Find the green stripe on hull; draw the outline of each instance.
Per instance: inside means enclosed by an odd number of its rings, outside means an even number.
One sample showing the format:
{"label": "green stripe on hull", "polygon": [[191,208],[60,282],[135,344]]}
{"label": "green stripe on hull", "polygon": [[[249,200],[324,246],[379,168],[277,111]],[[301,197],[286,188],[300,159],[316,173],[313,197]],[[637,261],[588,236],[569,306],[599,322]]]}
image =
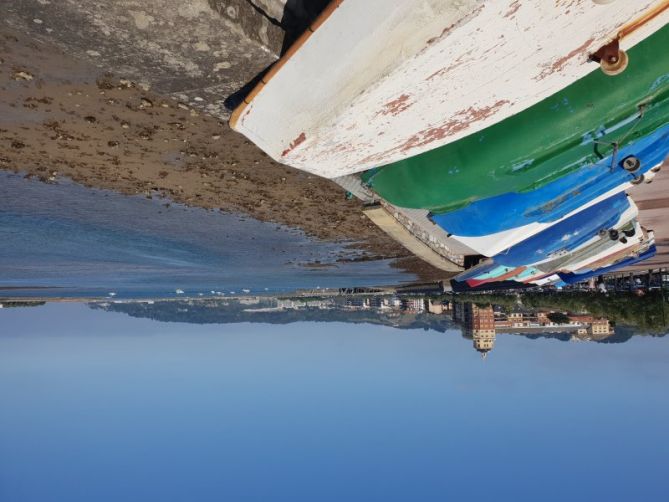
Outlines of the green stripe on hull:
{"label": "green stripe on hull", "polygon": [[363,173],[362,177],[380,196],[397,206],[428,209],[434,212],[445,212],[465,206],[476,200],[504,193],[532,190],[583,166],[588,165],[613,152],[612,142],[617,142],[622,146],[650,133],[669,121],[669,25],[629,50],[630,64],[623,74],[613,77],[604,75],[593,63],[593,72],[558,93],[530,108],[493,126],[453,143],[411,158]]}

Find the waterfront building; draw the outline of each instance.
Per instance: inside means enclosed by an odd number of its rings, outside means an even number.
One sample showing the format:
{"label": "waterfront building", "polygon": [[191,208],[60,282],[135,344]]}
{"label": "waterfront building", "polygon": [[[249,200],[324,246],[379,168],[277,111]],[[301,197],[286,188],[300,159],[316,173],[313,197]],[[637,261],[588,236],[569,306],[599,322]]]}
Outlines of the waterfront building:
{"label": "waterfront building", "polygon": [[479,333],[473,335],[473,345],[475,349],[481,354],[484,359],[486,358],[488,353],[494,348],[495,339],[496,337],[494,329],[491,333]]}
{"label": "waterfront building", "polygon": [[594,320],[593,316],[589,315],[575,315],[571,314],[568,316],[570,321],[575,324],[587,325],[593,322]]}
{"label": "waterfront building", "polygon": [[513,326],[513,322],[507,319],[496,319],[495,322],[495,328],[497,329],[512,328]]}
{"label": "waterfront building", "polygon": [[370,308],[369,298],[357,297],[350,297],[346,299],[346,306],[350,308],[357,309],[366,309]]}
{"label": "waterfront building", "polygon": [[463,303],[455,302],[452,311],[452,317],[453,321],[458,322],[460,323],[464,321],[464,312],[465,304]]}
{"label": "waterfront building", "polygon": [[589,333],[593,336],[607,336],[613,333],[609,321],[606,319],[598,319],[593,321],[590,325],[589,329]]}
{"label": "waterfront building", "polygon": [[402,306],[403,310],[409,313],[420,313],[425,311],[425,301],[421,298],[407,298],[402,300]]}
{"label": "waterfront building", "polygon": [[292,309],[296,308],[296,304],[293,300],[287,299],[277,299],[277,308],[286,309]]}
{"label": "waterfront building", "polygon": [[468,303],[464,305],[464,320],[465,336],[472,338],[474,349],[480,353],[484,359],[490,351],[494,348],[496,334],[495,327],[495,317],[492,305],[485,307],[480,307],[472,303]]}
{"label": "waterfront building", "polygon": [[432,314],[439,315],[443,314],[446,310],[446,308],[441,302],[433,300],[427,300],[427,308],[428,312]]}

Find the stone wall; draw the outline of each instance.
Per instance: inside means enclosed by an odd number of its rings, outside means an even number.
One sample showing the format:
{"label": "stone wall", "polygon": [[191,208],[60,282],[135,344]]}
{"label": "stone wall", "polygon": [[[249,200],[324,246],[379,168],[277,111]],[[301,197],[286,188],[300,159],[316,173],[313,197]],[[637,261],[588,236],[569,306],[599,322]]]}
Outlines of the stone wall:
{"label": "stone wall", "polygon": [[[328,4],[331,0],[209,0],[212,7],[222,14],[228,9],[235,9],[241,14],[235,18],[243,27],[249,36],[261,42],[273,53],[278,55],[287,49],[292,42],[305,30]],[[265,16],[266,22],[261,22],[249,15],[243,13],[247,10],[242,3]]]}
{"label": "stone wall", "polygon": [[284,43],[285,33],[281,23],[286,0],[209,0],[209,4],[214,11],[218,12],[221,17],[237,25],[242,32],[250,39],[260,44],[270,53],[275,56],[280,56]]}
{"label": "stone wall", "polygon": [[[41,42],[55,45],[74,57],[89,61],[101,69],[142,84],[223,119],[230,116],[225,104],[228,97],[247,84],[277,59],[283,40],[283,30],[246,0],[218,1],[219,7],[213,10],[209,0],[4,0],[0,24],[20,31]],[[254,31],[258,36],[249,36]]]}

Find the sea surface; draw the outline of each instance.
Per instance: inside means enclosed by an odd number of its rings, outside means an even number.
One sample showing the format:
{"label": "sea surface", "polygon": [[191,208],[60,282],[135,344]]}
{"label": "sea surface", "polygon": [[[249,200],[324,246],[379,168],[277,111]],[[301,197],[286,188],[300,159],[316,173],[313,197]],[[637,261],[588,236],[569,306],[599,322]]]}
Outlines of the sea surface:
{"label": "sea surface", "polygon": [[20,292],[21,296],[88,297],[115,293],[117,298],[175,296],[178,288],[186,295],[210,294],[214,291],[228,294],[246,289],[253,293],[287,291],[303,288],[332,288],[367,285],[385,285],[414,280],[414,276],[393,268],[388,260],[352,263],[360,254],[341,245],[308,238],[301,231],[234,214],[190,208],[158,199],[148,199],[144,196],[125,196],[102,190],[91,189],[62,180],[55,184],[46,184],[14,174],[0,173],[0,287],[37,288]]}
{"label": "sea surface", "polygon": [[[315,301],[301,310],[279,308],[264,294],[306,288],[385,284],[414,279],[383,262],[346,263],[338,260],[357,256],[342,245],[316,241],[295,230],[235,215],[194,209],[142,197],[126,197],[65,182],[49,185],[14,175],[0,174],[0,286],[36,296],[107,296],[99,302],[4,303],[0,309],[0,502],[257,502],[630,501],[666,501],[669,409],[669,337],[617,325],[614,335],[594,342],[563,333],[517,335],[497,333],[493,349],[482,357],[470,335],[446,316],[368,306],[354,309],[343,300],[337,310]],[[177,288],[189,296],[216,293],[217,300],[178,299]],[[251,294],[235,301],[225,297],[246,290]]]}
{"label": "sea surface", "polygon": [[306,502],[581,501],[666,501],[669,407],[669,337],[633,336],[624,343],[574,342],[498,334],[494,348],[484,361],[460,328],[445,321],[433,329],[412,329],[362,323],[300,321],[278,324],[248,322],[200,324],[161,322],[84,304],[54,303],[37,307],[0,309],[0,501],[5,502],[209,502]]}

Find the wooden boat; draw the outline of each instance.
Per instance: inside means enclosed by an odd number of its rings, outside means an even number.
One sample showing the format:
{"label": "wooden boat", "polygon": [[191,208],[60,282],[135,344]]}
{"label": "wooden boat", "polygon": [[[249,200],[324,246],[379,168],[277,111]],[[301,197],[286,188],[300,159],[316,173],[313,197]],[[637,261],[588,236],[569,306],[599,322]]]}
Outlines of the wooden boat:
{"label": "wooden boat", "polygon": [[558,273],[565,273],[576,272],[580,269],[600,260],[606,260],[613,256],[622,257],[633,255],[645,241],[644,231],[636,218],[616,229],[623,235],[623,231],[627,234],[624,238],[617,240],[612,240],[605,236],[593,239],[590,243],[573,251],[563,258],[535,265],[532,273],[521,279],[521,282],[534,284],[543,283],[546,278],[552,277],[556,281],[560,281]]}
{"label": "wooden boat", "polygon": [[[567,3],[520,0],[335,0],[309,29],[264,77],[230,118],[231,127],[248,137],[275,160],[325,177],[332,178],[407,159],[471,135],[515,115],[586,76],[596,68],[595,59],[610,73],[618,73],[627,65],[636,72],[638,53],[626,52],[667,23],[669,0],[626,0],[607,5],[591,0],[571,0]],[[658,52],[651,56],[662,60]]]}
{"label": "wooden boat", "polygon": [[514,280],[520,282],[527,282],[534,278],[542,277],[556,271],[564,257],[568,257],[580,248],[602,239],[618,241],[619,233],[616,229],[621,228],[637,216],[638,210],[635,204],[623,193],[619,193],[578,213],[518,244],[475,267],[456,276],[455,281],[465,282],[473,288],[488,282],[503,280]]}
{"label": "wooden boat", "polygon": [[594,277],[615,272],[636,264],[651,258],[656,255],[656,247],[653,241],[643,250],[638,254],[625,257],[618,261],[604,267],[577,273],[560,273],[558,274],[562,283],[567,285],[582,282]]}
{"label": "wooden boat", "polygon": [[528,285],[540,286],[561,284],[565,285],[562,281],[560,275],[581,274],[605,267],[622,260],[636,257],[647,250],[654,242],[653,232],[646,232],[636,218],[618,228],[619,232],[627,233],[624,239],[616,240],[610,240],[605,237],[596,239],[586,245],[582,246],[560,259],[550,261],[539,264],[531,268],[533,272],[514,279]]}
{"label": "wooden boat", "polygon": [[[641,235],[639,221],[628,222],[638,232],[637,236],[623,241],[614,241],[604,238],[597,238],[598,242],[599,252],[588,258],[588,254],[593,254],[592,250],[581,253],[575,251],[569,264],[558,265],[554,262],[548,262],[544,264],[517,267],[505,273],[498,267],[486,274],[482,274],[475,278],[464,281],[469,288],[478,288],[502,281],[509,281],[519,285],[523,284],[530,285],[544,285],[561,281],[561,275],[581,274],[602,268],[626,259],[638,257],[641,249],[645,249],[644,240],[638,236]],[[571,263],[577,261],[580,257],[580,270],[573,270]]]}
{"label": "wooden boat", "polygon": [[453,211],[479,200],[513,192],[518,193],[535,190],[578,170],[593,165],[610,154],[617,158],[618,150],[654,132],[669,122],[669,42],[669,25],[660,30],[630,50],[630,65],[626,72],[613,78],[596,71],[532,107],[490,127],[456,142],[363,174],[363,178],[378,195],[399,207],[428,209],[435,213]]}
{"label": "wooden boat", "polygon": [[[669,124],[619,150],[615,158],[609,156],[592,165],[582,168],[534,190],[523,192],[512,192],[480,200],[458,210],[430,216],[431,220],[447,232],[449,236],[485,256],[494,256],[502,251],[589,206],[642,182],[651,182],[669,153]],[[633,173],[616,164],[616,160],[634,158],[639,159],[639,168]]]}
{"label": "wooden boat", "polygon": [[586,268],[586,267],[597,268],[603,264],[615,257],[615,259],[636,253],[640,247],[644,245],[649,239],[648,235],[636,219],[617,230],[622,234],[626,232],[627,234],[624,239],[614,240],[601,239],[572,253],[570,259],[552,268],[550,272],[577,272]]}
{"label": "wooden boat", "polygon": [[552,272],[533,279],[529,282],[536,285],[555,284],[562,283],[560,274],[566,276],[584,274],[610,266],[623,260],[635,259],[655,244],[654,232],[644,230],[636,219],[632,222],[635,232],[634,237],[621,241],[601,241],[582,248],[575,252],[565,262],[553,267]]}

